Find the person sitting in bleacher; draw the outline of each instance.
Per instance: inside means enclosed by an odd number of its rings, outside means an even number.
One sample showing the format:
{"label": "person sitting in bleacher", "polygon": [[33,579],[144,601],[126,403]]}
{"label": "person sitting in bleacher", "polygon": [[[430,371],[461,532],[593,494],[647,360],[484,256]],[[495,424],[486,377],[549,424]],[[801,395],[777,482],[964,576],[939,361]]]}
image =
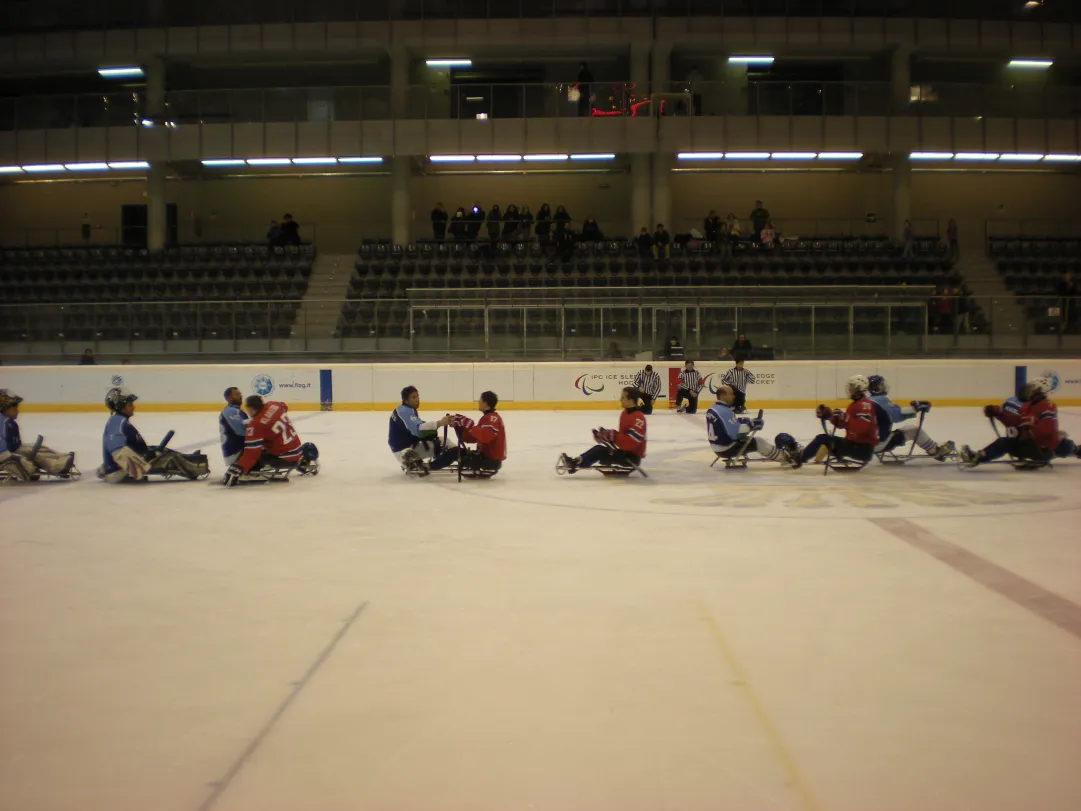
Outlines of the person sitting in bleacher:
{"label": "person sitting in bleacher", "polygon": [[640,258],[647,259],[652,256],[653,238],[649,232],[647,227],[643,226],[640,231],[639,235],[635,241],[638,249],[638,254]]}
{"label": "person sitting in bleacher", "polygon": [[584,222],[580,237],[581,242],[599,242],[603,241],[604,237],[598,224],[591,214]]}

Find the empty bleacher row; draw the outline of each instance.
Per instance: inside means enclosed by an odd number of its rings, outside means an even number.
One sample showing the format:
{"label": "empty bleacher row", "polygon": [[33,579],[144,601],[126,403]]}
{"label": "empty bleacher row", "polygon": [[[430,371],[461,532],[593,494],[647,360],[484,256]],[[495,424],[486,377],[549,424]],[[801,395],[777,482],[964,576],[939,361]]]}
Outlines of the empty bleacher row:
{"label": "empty bleacher row", "polygon": [[1081,249],[1081,239],[1075,237],[1013,236],[990,236],[988,240],[988,254],[995,259],[1037,259],[1061,257],[1066,258],[1077,258]]}
{"label": "empty bleacher row", "polygon": [[[1063,316],[1063,300],[1058,291],[1067,274],[1071,274],[1076,280],[1081,273],[1081,247],[1077,240],[1073,240],[1072,254],[1068,256],[1060,253],[1026,256],[1018,256],[1011,254],[1011,258],[1000,258],[996,263],[997,270],[1006,286],[1015,297],[1036,334],[1060,334],[1066,327]],[[1047,240],[1057,242],[1067,242],[1070,240]],[[1079,306],[1081,302],[1075,302],[1073,306]]]}

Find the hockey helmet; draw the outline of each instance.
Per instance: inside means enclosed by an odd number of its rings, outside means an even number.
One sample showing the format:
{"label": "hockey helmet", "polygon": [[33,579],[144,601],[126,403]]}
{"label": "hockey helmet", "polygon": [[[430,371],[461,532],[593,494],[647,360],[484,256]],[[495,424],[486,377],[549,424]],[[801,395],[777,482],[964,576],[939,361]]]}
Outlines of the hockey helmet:
{"label": "hockey helmet", "polygon": [[117,387],[109,390],[104,401],[107,406],[113,413],[117,413],[122,410],[125,406],[136,401],[138,397],[126,389],[121,387]]}
{"label": "hockey helmet", "polygon": [[867,393],[869,387],[869,383],[867,377],[863,375],[855,375],[848,380],[847,385],[848,394],[852,399],[857,399]]}
{"label": "hockey helmet", "polygon": [[787,433],[777,433],[774,439],[774,444],[779,448],[786,450],[796,448],[798,444],[794,437]]}
{"label": "hockey helmet", "polygon": [[7,410],[7,409],[20,404],[24,399],[7,389],[0,389],[0,413]]}
{"label": "hockey helmet", "polygon": [[1021,386],[1018,392],[1018,398],[1023,401],[1033,401],[1046,397],[1049,388],[1045,380],[1041,379],[1036,379],[1027,382]]}
{"label": "hockey helmet", "polygon": [[872,375],[867,378],[868,382],[868,390],[871,395],[884,395],[889,393],[889,384],[883,376],[879,375]]}

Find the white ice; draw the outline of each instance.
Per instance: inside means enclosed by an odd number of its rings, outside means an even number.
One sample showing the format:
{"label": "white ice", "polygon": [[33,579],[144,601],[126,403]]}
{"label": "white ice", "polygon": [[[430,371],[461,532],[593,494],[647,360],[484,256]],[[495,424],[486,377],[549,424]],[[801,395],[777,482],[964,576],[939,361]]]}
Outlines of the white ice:
{"label": "white ice", "polygon": [[[789,472],[764,463],[743,471],[710,470],[702,418],[663,413],[649,419],[648,478],[608,481],[593,472],[557,477],[556,454],[588,448],[591,427],[615,424],[617,412],[505,412],[511,458],[493,481],[457,483],[453,477],[406,480],[386,447],[385,414],[319,413],[294,415],[302,437],[321,447],[319,477],[227,490],[211,483],[170,482],[117,488],[94,479],[105,415],[21,415],[24,436],[43,433],[54,448],[75,449],[85,478],[76,483],[13,486],[0,490],[0,803],[2,811],[355,811],[610,811],[808,809],[827,811],[1075,811],[1081,807],[1081,532],[1081,461],[1029,473],[1000,464],[968,472],[932,461],[823,477],[820,466]],[[136,414],[135,422],[150,441],[175,428],[174,447],[207,451],[217,480],[222,471],[215,414]],[[977,409],[935,409],[926,425],[935,438],[985,445],[992,433]],[[767,415],[766,435],[787,430],[806,442],[819,428],[812,414],[785,410]],[[1063,409],[1062,427],[1081,437],[1081,411]]]}

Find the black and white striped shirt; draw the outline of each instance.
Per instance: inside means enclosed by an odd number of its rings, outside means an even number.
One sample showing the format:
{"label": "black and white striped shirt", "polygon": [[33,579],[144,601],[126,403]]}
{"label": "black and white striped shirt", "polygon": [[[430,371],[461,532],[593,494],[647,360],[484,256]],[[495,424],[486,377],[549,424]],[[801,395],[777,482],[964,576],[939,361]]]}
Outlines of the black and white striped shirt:
{"label": "black and white striped shirt", "polygon": [[683,389],[696,395],[700,392],[703,386],[701,379],[697,370],[683,370],[679,376],[679,388]]}
{"label": "black and white striped shirt", "polygon": [[747,385],[755,383],[755,377],[748,369],[732,368],[725,373],[722,378],[722,383],[730,386],[734,389],[746,394]]}
{"label": "black and white striped shirt", "polygon": [[652,399],[656,399],[661,391],[662,385],[661,377],[659,373],[655,371],[651,371],[647,372],[643,370],[636,375],[633,382],[634,386],[641,392],[647,395]]}

